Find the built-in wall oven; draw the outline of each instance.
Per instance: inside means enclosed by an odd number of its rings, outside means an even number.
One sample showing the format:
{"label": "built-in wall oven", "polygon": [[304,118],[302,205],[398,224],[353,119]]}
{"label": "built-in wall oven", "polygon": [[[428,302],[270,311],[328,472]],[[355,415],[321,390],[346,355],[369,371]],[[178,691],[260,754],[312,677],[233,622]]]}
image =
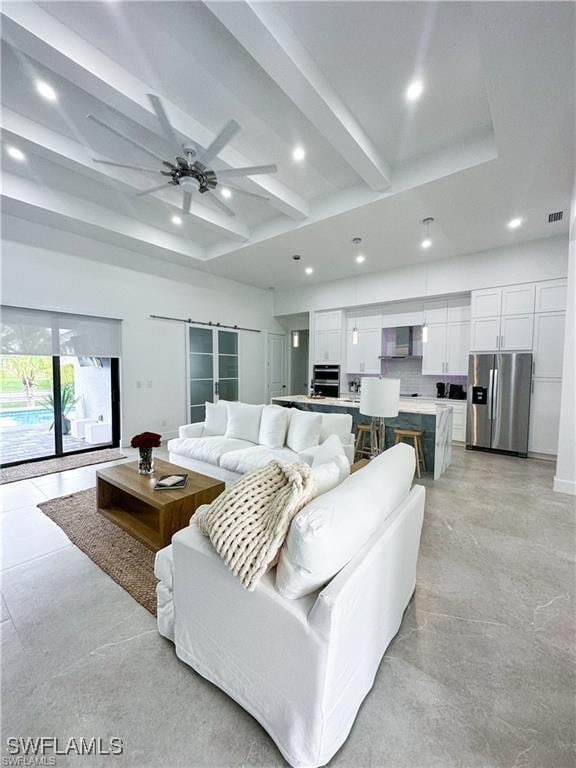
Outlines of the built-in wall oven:
{"label": "built-in wall oven", "polygon": [[319,395],[323,395],[329,397],[339,397],[340,389],[340,366],[327,364],[325,365],[320,364],[314,366],[312,386],[314,394]]}

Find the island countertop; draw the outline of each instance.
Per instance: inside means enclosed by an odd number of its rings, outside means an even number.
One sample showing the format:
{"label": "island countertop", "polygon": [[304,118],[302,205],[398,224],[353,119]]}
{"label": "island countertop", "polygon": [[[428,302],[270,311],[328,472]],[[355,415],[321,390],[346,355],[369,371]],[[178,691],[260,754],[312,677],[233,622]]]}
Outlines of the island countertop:
{"label": "island countertop", "polygon": [[[360,405],[359,399],[355,401],[350,398],[312,398],[306,395],[289,395],[272,398],[274,402],[299,403],[313,405],[323,405],[336,408],[359,409]],[[425,399],[406,397],[400,397],[399,408],[399,412],[425,414],[434,416],[449,410],[449,406],[435,403]]]}

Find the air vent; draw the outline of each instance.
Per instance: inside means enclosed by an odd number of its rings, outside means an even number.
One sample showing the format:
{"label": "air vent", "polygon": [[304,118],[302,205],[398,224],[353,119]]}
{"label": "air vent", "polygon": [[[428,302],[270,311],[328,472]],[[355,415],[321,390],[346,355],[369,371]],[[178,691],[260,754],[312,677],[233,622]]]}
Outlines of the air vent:
{"label": "air vent", "polygon": [[563,211],[557,211],[559,212],[554,212],[549,214],[548,219],[548,223],[552,223],[560,221],[563,219]]}

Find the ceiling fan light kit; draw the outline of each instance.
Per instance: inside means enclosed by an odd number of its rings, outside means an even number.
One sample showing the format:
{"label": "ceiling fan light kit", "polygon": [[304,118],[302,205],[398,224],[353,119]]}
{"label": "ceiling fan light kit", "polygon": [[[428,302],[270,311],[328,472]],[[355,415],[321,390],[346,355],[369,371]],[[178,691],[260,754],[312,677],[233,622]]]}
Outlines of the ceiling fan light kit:
{"label": "ceiling fan light kit", "polygon": [[[218,197],[214,193],[221,179],[275,173],[278,167],[274,164],[224,169],[217,172],[209,166],[241,129],[239,124],[233,120],[229,121],[205,149],[193,142],[186,143],[180,146],[174,129],[169,120],[160,98],[152,94],[147,94],[151,105],[158,119],[164,137],[173,148],[176,154],[175,161],[168,161],[126,134],[93,115],[86,116],[91,120],[160,162],[164,168],[157,169],[93,158],[94,162],[148,173],[155,172],[167,178],[162,184],[137,192],[134,196],[138,197],[172,187],[179,187],[183,190],[182,210],[183,214],[190,214],[193,193],[206,194],[219,209],[228,216],[235,216],[235,211]],[[264,201],[269,198],[226,184],[241,193]],[[232,193],[224,187],[227,193],[222,196],[230,199]]]}

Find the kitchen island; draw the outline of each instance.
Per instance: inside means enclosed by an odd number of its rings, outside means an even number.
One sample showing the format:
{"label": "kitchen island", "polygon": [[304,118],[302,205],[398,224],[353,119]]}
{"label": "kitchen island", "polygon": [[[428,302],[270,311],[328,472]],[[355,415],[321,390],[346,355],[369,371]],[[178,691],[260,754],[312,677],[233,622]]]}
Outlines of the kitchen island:
{"label": "kitchen island", "polygon": [[[424,456],[428,473],[433,473],[434,479],[439,478],[451,464],[452,454],[452,408],[429,401],[418,401],[418,398],[404,398],[400,397],[398,417],[385,419],[386,447],[393,445],[395,439],[394,428],[418,429],[424,432],[422,439]],[[371,418],[360,413],[358,401],[346,397],[317,399],[302,395],[273,397],[272,403],[302,410],[322,412],[344,412],[352,415],[354,425],[371,422]]]}

